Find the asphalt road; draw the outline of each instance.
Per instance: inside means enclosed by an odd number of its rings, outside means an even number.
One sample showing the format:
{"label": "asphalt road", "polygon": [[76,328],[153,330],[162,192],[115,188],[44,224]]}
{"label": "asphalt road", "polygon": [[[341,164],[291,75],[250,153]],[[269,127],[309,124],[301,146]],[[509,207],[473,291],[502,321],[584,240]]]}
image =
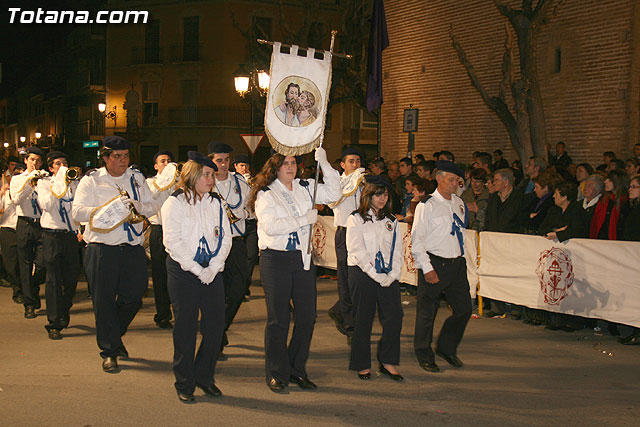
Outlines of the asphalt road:
{"label": "asphalt road", "polygon": [[[254,286],[252,300],[243,304],[229,334],[228,361],[218,363],[216,382],[225,395],[218,399],[207,399],[197,388],[195,405],[180,404],[173,388],[171,331],[157,329],[153,321],[154,306],[151,292],[124,339],[132,359],[120,361],[122,372],[116,375],[102,373],[95,337],[93,314],[85,283],[80,283],[70,325],[61,341],[50,341],[44,328],[47,319],[42,309],[37,319],[24,320],[22,306],[12,303],[10,289],[0,287],[0,426],[108,426],[219,425],[232,426],[293,425],[424,426],[431,425],[464,426],[556,425],[561,426],[639,426],[640,418],[640,347],[621,346],[606,331],[600,336],[589,330],[572,333],[545,330],[508,319],[471,319],[458,354],[466,365],[458,370],[437,359],[443,372],[436,374],[424,372],[418,366],[411,350],[415,315],[415,297],[405,296],[400,372],[407,378],[400,384],[380,375],[365,383],[348,370],[348,346],[326,313],[337,295],[335,281],[319,280],[318,315],[308,366],[309,377],[319,386],[318,391],[303,391],[293,384],[286,395],[276,395],[265,386],[263,347],[265,308],[262,288]],[[442,308],[436,323],[437,331],[449,310]],[[380,327],[374,324],[374,340],[379,336]]]}

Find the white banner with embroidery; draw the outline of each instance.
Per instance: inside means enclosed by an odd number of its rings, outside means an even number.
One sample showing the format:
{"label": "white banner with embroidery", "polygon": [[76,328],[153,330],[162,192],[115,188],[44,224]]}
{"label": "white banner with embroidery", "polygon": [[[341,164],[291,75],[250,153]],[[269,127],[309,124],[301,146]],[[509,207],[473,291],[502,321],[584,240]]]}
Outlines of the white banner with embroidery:
{"label": "white banner with embroidery", "polygon": [[497,300],[549,311],[600,319],[640,327],[640,243],[585,239],[571,239],[562,243],[550,241],[542,237],[501,233],[481,232],[480,237],[480,264],[479,268],[480,286],[479,294]]}
{"label": "white banner with embroidery", "polygon": [[286,155],[299,155],[308,153],[320,145],[325,125],[326,111],[331,82],[331,54],[325,51],[317,52],[323,59],[317,59],[315,49],[301,49],[297,46],[290,47],[288,53],[281,53],[281,43],[274,41],[270,72],[270,85],[265,114],[265,131],[274,149],[279,153]]}

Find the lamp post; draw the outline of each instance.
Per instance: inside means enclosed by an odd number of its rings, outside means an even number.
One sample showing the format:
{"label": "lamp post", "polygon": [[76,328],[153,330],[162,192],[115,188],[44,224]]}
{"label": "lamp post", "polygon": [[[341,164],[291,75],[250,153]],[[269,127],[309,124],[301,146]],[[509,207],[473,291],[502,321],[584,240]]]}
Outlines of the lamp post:
{"label": "lamp post", "polygon": [[250,132],[252,135],[255,131],[254,116],[255,103],[265,96],[269,88],[270,80],[269,74],[265,70],[252,69],[247,72],[245,67],[241,65],[234,75],[234,83],[235,89],[238,94],[243,100],[247,100],[250,104]]}
{"label": "lamp post", "polygon": [[98,109],[102,116],[104,118],[112,120],[114,123],[114,127],[116,126],[117,120],[117,106],[114,105],[112,109],[111,110],[107,112],[106,109],[106,104],[102,102],[98,104]]}

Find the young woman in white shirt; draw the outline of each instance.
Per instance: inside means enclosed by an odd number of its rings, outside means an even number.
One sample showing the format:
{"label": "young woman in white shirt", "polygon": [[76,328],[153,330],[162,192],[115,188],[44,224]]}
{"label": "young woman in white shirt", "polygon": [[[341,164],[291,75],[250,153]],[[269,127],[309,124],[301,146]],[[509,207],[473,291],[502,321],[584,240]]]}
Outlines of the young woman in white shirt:
{"label": "young woman in white shirt", "polygon": [[396,368],[399,364],[400,352],[400,338],[403,314],[400,289],[398,281],[401,274],[402,260],[402,235],[392,211],[388,183],[378,176],[366,175],[367,183],[362,193],[359,208],[348,218],[346,238],[349,285],[353,304],[354,328],[349,368],[358,372],[359,379],[366,380],[371,379],[371,330],[377,307],[380,321],[383,329],[382,335],[377,347],[377,357],[380,372],[397,381],[404,380]]}
{"label": "young woman in white shirt", "polygon": [[[189,161],[183,166],[176,190],[163,205],[161,211],[163,226],[163,243],[168,253],[167,262],[167,285],[174,311],[175,323],[173,332],[174,352],[173,369],[176,379],[175,386],[179,400],[185,403],[194,403],[193,393],[197,385],[209,397],[221,396],[221,391],[215,386],[214,375],[217,357],[220,349],[224,327],[225,298],[222,271],[232,243],[229,221],[219,198],[211,193],[214,182],[215,165],[211,160],[197,152],[189,151]],[[195,351],[199,313],[202,339],[196,355]]]}
{"label": "young woman in white shirt", "polygon": [[[315,181],[296,179],[297,162],[295,157],[274,154],[255,178],[248,204],[249,211],[255,211],[258,223],[258,245],[261,250],[260,261],[260,274],[265,296],[267,312],[267,323],[265,331],[266,383],[273,392],[279,393],[284,391],[289,382],[293,382],[303,389],[315,389],[316,385],[308,379],[306,367],[316,316],[316,276],[314,267],[307,249],[312,228],[317,218],[317,210],[313,207],[312,195]],[[319,147],[316,151],[316,159],[322,169],[324,183],[317,186],[316,204],[326,204],[337,201],[341,195],[338,172],[333,169],[327,160],[325,150]],[[287,344],[290,319],[290,300],[294,308],[294,327],[291,341]]]}

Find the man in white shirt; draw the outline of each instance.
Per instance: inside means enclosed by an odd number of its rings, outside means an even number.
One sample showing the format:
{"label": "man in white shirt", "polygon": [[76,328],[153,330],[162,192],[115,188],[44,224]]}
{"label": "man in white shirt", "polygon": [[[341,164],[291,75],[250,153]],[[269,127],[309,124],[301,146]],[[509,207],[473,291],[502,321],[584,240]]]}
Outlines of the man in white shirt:
{"label": "man in white shirt", "polygon": [[[37,183],[38,201],[42,209],[42,214],[40,221],[42,232],[44,258],[46,269],[46,288],[45,293],[48,323],[45,327],[51,340],[62,340],[61,330],[67,327],[70,319],[69,311],[73,304],[73,297],[75,293],[80,264],[79,257],[79,245],[77,235],[79,227],[71,218],[71,207],[78,181],[66,181],[64,176],[68,166],[66,154],[58,151],[51,151],[47,156],[47,166],[52,176],[41,178]],[[66,184],[59,188],[53,185],[55,181]]]}
{"label": "man in white shirt", "polygon": [[[247,277],[247,286],[246,297],[250,296],[250,287],[254,269],[259,257],[257,230],[257,222],[254,214],[250,214],[245,220],[245,232],[244,239],[247,249],[247,260],[248,264]],[[235,172],[242,175],[249,186],[251,186],[251,182],[253,178],[250,168],[251,164],[250,158],[246,155],[235,156],[234,166]]]}
{"label": "man in white shirt", "polygon": [[153,196],[157,211],[157,214],[150,217],[151,229],[149,240],[149,245],[151,257],[153,287],[156,312],[154,316],[154,320],[158,327],[162,329],[173,329],[172,322],[171,303],[167,287],[167,277],[166,262],[167,254],[163,242],[163,233],[161,211],[162,206],[175,189],[175,182],[166,188],[161,187],[155,184],[158,177],[169,163],[174,162],[174,156],[170,151],[162,150],[154,155],[154,168],[157,172],[156,176],[148,178],[146,182]]}
{"label": "man in white shirt", "polygon": [[[9,191],[9,181],[2,186],[0,191],[1,209],[0,234],[0,249],[2,253],[2,258],[7,277],[13,289],[13,301],[18,304],[23,304],[24,301],[18,265],[18,261],[16,232],[17,220],[16,205],[11,202]],[[13,175],[18,175],[25,170],[25,164],[17,164],[14,169]]]}
{"label": "man in white shirt", "polygon": [[[144,241],[143,225],[134,214],[149,216],[155,214],[155,204],[142,174],[128,167],[130,142],[118,136],[107,136],[103,140],[100,152],[104,166],[83,177],[78,186],[72,209],[72,218],[78,222],[88,222],[83,238],[87,244],[85,253],[84,266],[92,292],[98,345],[101,351],[103,370],[108,373],[119,373],[117,357],[128,357],[128,353],[121,340],[131,322],[142,305],[142,298],[148,284],[146,255],[142,245]],[[109,213],[105,214],[106,209],[100,209],[109,204]]]}
{"label": "man in white shirt", "polygon": [[457,356],[457,347],[461,340],[472,311],[472,307],[464,252],[464,235],[466,224],[466,205],[455,193],[464,174],[452,161],[438,161],[436,178],[438,187],[428,200],[417,205],[412,232],[412,252],[418,272],[418,295],[414,341],[414,351],[421,367],[426,371],[435,372],[439,371],[431,345],[433,336],[433,325],[440,302],[442,292],[453,309],[453,314],[445,320],[438,338],[435,353],[454,367],[462,367],[463,363]]}
{"label": "man in white shirt", "polygon": [[346,342],[350,343],[354,328],[354,321],[352,311],[352,300],[349,288],[348,279],[346,236],[346,227],[348,218],[359,207],[362,187],[363,170],[359,170],[364,159],[362,152],[352,147],[349,147],[343,150],[340,166],[343,170],[340,180],[342,197],[336,204],[331,205],[334,215],[334,226],[336,226],[335,240],[335,249],[337,261],[337,273],[338,299],[328,312],[329,316],[334,320],[337,330],[348,338]]}
{"label": "man in white shirt", "polygon": [[247,290],[248,265],[247,258],[247,248],[243,238],[245,234],[245,221],[248,216],[246,206],[249,195],[250,189],[243,176],[238,173],[229,171],[231,147],[225,143],[213,142],[208,145],[208,156],[218,168],[215,174],[215,183],[213,191],[217,192],[227,204],[230,209],[238,220],[231,225],[232,241],[231,250],[226,260],[223,273],[226,303],[225,312],[225,332],[223,336],[222,347],[218,357],[219,360],[226,360],[226,356],[223,351],[228,342],[226,333],[239,309]]}
{"label": "man in white shirt", "polygon": [[41,304],[39,295],[40,285],[44,280],[45,275],[42,245],[42,235],[40,225],[41,208],[38,203],[36,187],[36,176],[41,174],[40,168],[42,164],[42,151],[37,147],[28,147],[24,161],[27,169],[22,173],[13,177],[10,184],[10,198],[15,205],[18,218],[16,233],[20,277],[23,293],[25,311],[24,318],[32,319],[37,317],[35,310],[40,308]]}

